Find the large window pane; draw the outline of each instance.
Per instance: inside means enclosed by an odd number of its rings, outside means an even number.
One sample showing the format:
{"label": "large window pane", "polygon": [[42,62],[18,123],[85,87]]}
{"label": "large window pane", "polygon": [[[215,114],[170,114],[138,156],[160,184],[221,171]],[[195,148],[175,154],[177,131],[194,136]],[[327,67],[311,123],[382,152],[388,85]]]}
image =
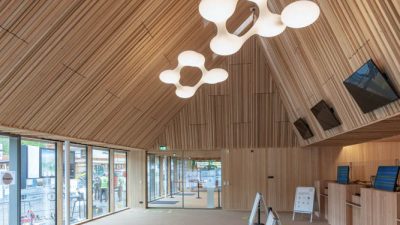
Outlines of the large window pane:
{"label": "large window pane", "polygon": [[[8,225],[9,223],[9,193],[10,193],[9,189],[9,185],[1,185],[0,183],[0,225]],[[9,171],[9,162],[10,158],[9,151],[10,142],[9,137],[1,136],[0,137],[0,171]]]}
{"label": "large window pane", "polygon": [[125,152],[121,152],[118,151],[114,152],[114,184],[115,192],[114,190],[115,195],[114,199],[115,203],[115,210],[117,211],[123,209],[127,207],[127,200],[126,202],[127,197],[126,193],[127,171],[127,153]]}
{"label": "large window pane", "polygon": [[22,145],[21,154],[21,224],[31,224],[52,225],[56,223],[56,146],[54,142],[40,141],[42,140],[23,139],[21,145]]}
{"label": "large window pane", "polygon": [[93,173],[92,179],[93,185],[93,216],[96,217],[103,215],[109,212],[109,151],[105,149],[94,148],[93,151],[93,169],[92,167]]}
{"label": "large window pane", "polygon": [[76,145],[71,145],[70,150],[70,223],[73,224],[87,219],[87,151],[86,146]]}

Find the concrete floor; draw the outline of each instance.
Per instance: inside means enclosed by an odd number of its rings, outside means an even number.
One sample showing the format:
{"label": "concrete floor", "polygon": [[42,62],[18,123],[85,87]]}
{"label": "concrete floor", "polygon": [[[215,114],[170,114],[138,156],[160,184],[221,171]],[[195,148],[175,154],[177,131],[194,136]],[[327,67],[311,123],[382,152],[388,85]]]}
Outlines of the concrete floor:
{"label": "concrete floor", "polygon": [[[180,209],[131,209],[88,223],[90,225],[146,225],[191,225],[247,225],[247,221],[249,213],[247,212],[234,211],[214,210]],[[291,221],[291,213],[279,213],[283,225],[309,225],[308,216],[297,216],[296,222]],[[328,225],[327,221],[321,221],[316,218],[312,224],[317,225]]]}

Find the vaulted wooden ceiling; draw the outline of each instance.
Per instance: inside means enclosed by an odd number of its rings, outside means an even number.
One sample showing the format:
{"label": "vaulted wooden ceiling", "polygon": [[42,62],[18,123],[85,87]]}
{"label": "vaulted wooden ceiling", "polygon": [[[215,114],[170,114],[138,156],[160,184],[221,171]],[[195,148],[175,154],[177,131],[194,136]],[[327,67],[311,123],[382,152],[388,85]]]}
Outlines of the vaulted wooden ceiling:
{"label": "vaulted wooden ceiling", "polygon": [[[211,51],[208,46],[215,29],[213,25],[205,22],[198,13],[198,1],[166,0],[119,0],[115,1],[103,0],[98,1],[70,0],[45,1],[27,0],[0,1],[0,125],[53,134],[126,146],[144,148],[150,145],[163,129],[160,129],[188,102],[175,97],[174,87],[162,84],[157,77],[161,71],[173,67],[177,64],[177,55],[183,50],[196,50],[206,55],[208,60],[206,66],[211,67],[219,63],[219,57],[211,57]],[[199,76],[183,76],[183,83],[191,83]],[[239,13],[238,22],[250,12]],[[231,26],[237,26],[237,21],[230,21]]]}
{"label": "vaulted wooden ceiling", "polygon": [[[243,54],[244,58],[251,59],[251,62],[264,63],[260,68],[268,68],[268,73],[264,72],[264,77],[272,76],[288,115],[288,120],[291,124],[299,118],[304,118],[309,124],[314,134],[313,138],[304,141],[297,132],[300,145],[350,145],[400,134],[400,100],[369,113],[364,114],[344,86],[343,81],[367,61],[371,57],[387,75],[399,92],[400,88],[400,65],[398,60],[400,56],[400,0],[319,0],[321,15],[317,22],[307,28],[299,29],[288,29],[279,36],[272,38],[259,38],[258,46],[266,58],[261,62],[253,55]],[[201,99],[207,98],[194,99],[171,123],[156,143],[169,144],[176,148],[201,148],[274,147],[280,142],[256,142],[261,136],[268,140],[279,136],[281,129],[274,127],[273,123],[265,124],[266,128],[260,129],[250,124],[264,123],[261,118],[255,116],[263,111],[250,104],[243,108],[233,106],[242,100],[245,104],[253,101],[245,93],[257,95],[257,91],[244,86],[238,90],[234,85],[228,87],[222,105],[229,109],[224,111]],[[323,99],[333,107],[343,125],[324,131],[310,109]],[[269,7],[278,13],[293,0],[269,0]],[[243,67],[230,69],[234,81],[239,76],[248,77],[252,74]],[[219,119],[213,122],[211,118],[204,120],[193,109],[201,110],[211,105],[209,114]],[[213,128],[200,132],[191,121],[205,121],[204,126]],[[231,115],[250,115],[246,121],[236,121]],[[232,93],[242,92],[241,98],[232,100]],[[249,87],[258,85],[259,79],[252,79]],[[224,129],[215,129],[226,120]],[[266,100],[263,104],[279,109]],[[219,143],[212,140],[212,135],[217,136]],[[236,122],[246,122],[240,128]],[[288,145],[289,141],[279,145],[284,147]],[[264,117],[270,118],[274,110]],[[209,141],[199,142],[204,139]],[[209,98],[213,99],[212,93]]]}
{"label": "vaulted wooden ceiling", "polygon": [[[73,0],[41,1],[33,0],[16,0],[12,1],[0,1],[0,126],[10,127],[129,147],[150,148],[165,129],[166,125],[189,101],[177,98],[174,93],[174,87],[161,83],[158,78],[160,71],[177,66],[177,54],[185,50],[196,50],[206,55],[208,68],[220,65],[225,59],[213,56],[209,47],[209,42],[216,32],[215,25],[203,21],[198,12],[199,0],[103,0],[95,1]],[[346,110],[349,106],[354,107],[354,101],[344,94],[345,102],[336,99],[335,90],[343,93],[343,88],[337,86],[340,80],[360,65],[362,61],[369,57],[377,58],[379,64],[386,67],[397,85],[400,80],[396,76],[400,69],[394,59],[399,55],[399,2],[395,0],[321,0],[322,17],[314,26],[301,30],[288,30],[278,37],[261,41],[270,68],[273,72],[291,121],[299,117],[307,117],[316,133],[316,137],[301,144],[311,144],[398,114],[398,103],[370,115],[361,115],[358,109]],[[312,118],[308,108],[322,98],[333,104],[338,110],[339,115],[345,124],[339,128],[324,134]],[[240,0],[238,10],[227,26],[233,31],[250,13],[251,2]],[[293,0],[269,0],[272,10],[279,12]],[[196,71],[186,70],[182,83],[189,84],[195,82],[199,77]],[[186,76],[193,72],[195,76]]]}

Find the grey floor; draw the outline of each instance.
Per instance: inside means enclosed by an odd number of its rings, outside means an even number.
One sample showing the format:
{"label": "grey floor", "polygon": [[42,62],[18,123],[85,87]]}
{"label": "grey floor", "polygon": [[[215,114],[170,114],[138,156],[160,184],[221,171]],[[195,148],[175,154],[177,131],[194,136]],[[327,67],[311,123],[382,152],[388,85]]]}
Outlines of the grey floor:
{"label": "grey floor", "polygon": [[[196,225],[247,225],[248,212],[217,210],[202,210],[188,209],[184,210],[180,209],[132,209],[88,223],[90,225],[150,225]],[[300,215],[295,222],[291,221],[291,213],[278,213],[282,221],[282,225],[309,225],[308,217]],[[318,225],[328,225],[327,221],[321,221],[316,218],[313,224]]]}

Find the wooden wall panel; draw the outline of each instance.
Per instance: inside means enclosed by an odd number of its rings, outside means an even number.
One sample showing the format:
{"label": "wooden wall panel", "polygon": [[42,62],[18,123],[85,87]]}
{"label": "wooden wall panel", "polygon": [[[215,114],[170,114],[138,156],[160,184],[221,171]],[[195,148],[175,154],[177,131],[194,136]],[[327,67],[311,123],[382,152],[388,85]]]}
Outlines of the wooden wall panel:
{"label": "wooden wall panel", "polygon": [[166,145],[171,149],[184,149],[189,150],[200,149],[243,148],[288,147],[297,146],[297,141],[278,92],[263,54],[257,46],[255,37],[247,42],[240,52],[226,59],[221,66],[229,71],[229,79],[223,83],[215,85],[209,85],[202,88],[179,113],[173,118],[155,144],[153,149],[158,149],[158,145]]}
{"label": "wooden wall panel", "polygon": [[[270,68],[292,122],[301,117],[306,118],[315,134],[315,137],[305,141],[299,137],[301,146],[307,145],[325,140],[329,145],[329,138],[352,131],[373,123],[400,114],[400,102],[398,101],[368,114],[363,114],[341,82],[370,58],[374,59],[380,68],[386,73],[396,87],[400,89],[400,65],[397,60],[400,56],[399,2],[395,0],[382,1],[378,0],[319,0],[322,13],[318,21],[310,27],[303,29],[289,29],[277,38],[260,38],[260,46],[265,50],[266,62]],[[309,109],[323,98],[334,107],[343,125],[325,132],[320,126]],[[279,11],[292,0],[277,0],[271,2],[271,7]],[[382,136],[378,131],[376,137],[369,132],[356,134],[356,138],[367,140],[376,139]],[[396,132],[385,132],[385,136],[392,135]],[[340,140],[336,140],[333,144],[340,144]],[[344,140],[343,144],[348,144],[349,140]]]}
{"label": "wooden wall panel", "polygon": [[343,147],[324,147],[319,149],[321,179],[330,180],[336,180],[336,167],[339,165],[347,165],[351,162],[352,163],[351,174],[351,180],[357,180],[370,181],[370,176],[376,175],[377,169],[379,165],[395,165],[396,159],[400,159],[400,142],[370,142],[361,144]]}
{"label": "wooden wall panel", "polygon": [[[223,180],[222,205],[224,209],[247,210],[251,209],[256,192],[263,193],[268,205],[279,211],[291,211],[293,208],[293,204],[296,186],[312,186],[314,181],[318,178],[318,155],[315,153],[316,149],[308,148],[309,149],[291,148],[265,148],[263,149],[231,149],[222,151]],[[273,176],[273,179],[268,179],[268,176]]]}
{"label": "wooden wall panel", "polygon": [[146,208],[146,180],[147,182],[146,173],[147,166],[146,163],[146,151],[129,151],[128,154],[128,168],[129,180],[127,184],[128,186],[128,207],[135,208]]}

